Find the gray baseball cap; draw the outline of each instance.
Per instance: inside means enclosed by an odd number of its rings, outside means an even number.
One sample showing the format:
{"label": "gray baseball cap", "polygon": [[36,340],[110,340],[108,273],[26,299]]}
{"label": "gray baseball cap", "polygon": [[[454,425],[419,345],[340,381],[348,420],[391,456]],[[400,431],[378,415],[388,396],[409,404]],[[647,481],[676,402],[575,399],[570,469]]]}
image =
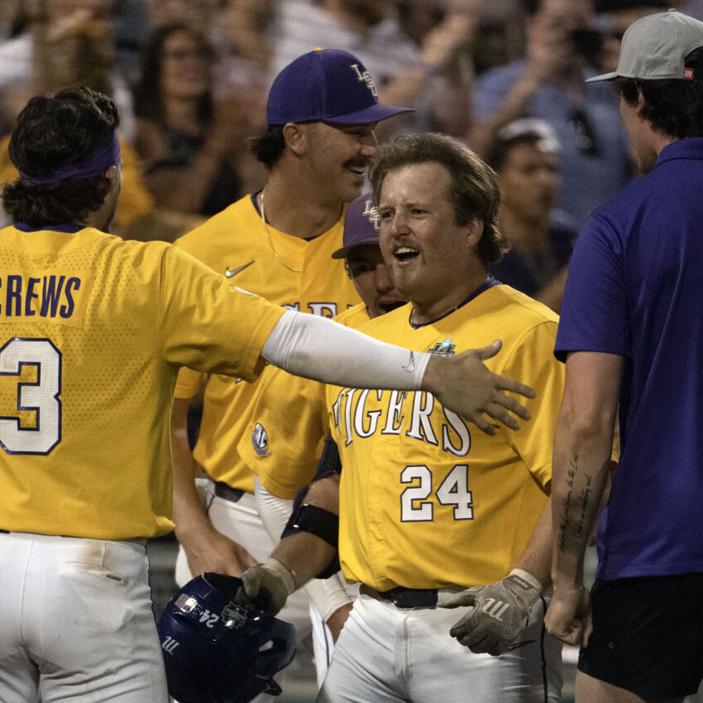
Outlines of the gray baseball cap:
{"label": "gray baseball cap", "polygon": [[703,46],[703,22],[672,9],[666,12],[649,15],[636,20],[623,35],[617,67],[615,71],[590,78],[585,82],[609,81],[619,77],[652,80],[675,79],[702,80],[703,76],[694,76],[693,71],[685,66],[685,58],[694,50]]}

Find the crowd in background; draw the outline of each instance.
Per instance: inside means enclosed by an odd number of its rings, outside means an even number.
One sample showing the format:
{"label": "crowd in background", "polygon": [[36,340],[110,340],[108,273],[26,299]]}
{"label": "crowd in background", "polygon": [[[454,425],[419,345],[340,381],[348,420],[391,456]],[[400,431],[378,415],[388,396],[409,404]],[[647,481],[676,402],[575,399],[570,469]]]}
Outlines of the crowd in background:
{"label": "crowd in background", "polygon": [[[347,49],[361,59],[377,84],[382,103],[413,106],[415,112],[377,131],[381,141],[406,131],[443,131],[463,140],[497,170],[504,193],[500,224],[515,246],[495,274],[558,310],[570,251],[580,226],[593,208],[611,198],[633,174],[627,139],[619,119],[616,95],[609,84],[585,84],[587,76],[614,69],[623,30],[636,18],[675,4],[664,0],[444,0],[4,0],[0,5],[0,184],[17,178],[6,152],[13,120],[29,96],[81,83],[110,94],[120,107],[124,186],[113,231],[128,238],[173,240],[244,194],[261,188],[266,175],[248,150],[249,140],[265,131],[265,98],[273,76],[295,57],[316,47]],[[676,7],[702,18],[703,1],[691,0]]]}

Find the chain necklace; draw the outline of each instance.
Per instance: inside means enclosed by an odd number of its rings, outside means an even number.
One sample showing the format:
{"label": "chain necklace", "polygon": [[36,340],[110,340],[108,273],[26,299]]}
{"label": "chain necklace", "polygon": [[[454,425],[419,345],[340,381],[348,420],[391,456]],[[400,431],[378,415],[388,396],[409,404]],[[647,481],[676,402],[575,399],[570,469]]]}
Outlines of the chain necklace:
{"label": "chain necklace", "polygon": [[264,190],[262,189],[260,196],[260,214],[266,238],[271,251],[276,259],[289,271],[295,273],[302,273],[302,269],[298,269],[288,264],[277,252],[274,247],[271,235],[268,226],[265,214],[264,195]]}

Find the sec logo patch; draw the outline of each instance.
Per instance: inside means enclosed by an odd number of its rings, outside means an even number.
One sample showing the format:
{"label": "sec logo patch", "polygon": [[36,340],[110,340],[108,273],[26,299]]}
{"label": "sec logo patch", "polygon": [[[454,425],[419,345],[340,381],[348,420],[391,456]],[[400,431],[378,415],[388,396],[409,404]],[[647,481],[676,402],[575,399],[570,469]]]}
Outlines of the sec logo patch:
{"label": "sec logo patch", "polygon": [[261,423],[257,423],[252,432],[252,445],[256,454],[263,457],[269,455],[268,440],[268,435],[266,429]]}

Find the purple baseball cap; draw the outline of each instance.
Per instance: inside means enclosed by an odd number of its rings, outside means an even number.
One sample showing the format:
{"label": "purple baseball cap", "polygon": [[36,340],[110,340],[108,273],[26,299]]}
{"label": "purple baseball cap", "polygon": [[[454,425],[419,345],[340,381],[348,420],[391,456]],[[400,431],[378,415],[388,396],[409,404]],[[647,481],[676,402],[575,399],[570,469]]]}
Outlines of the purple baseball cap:
{"label": "purple baseball cap", "polygon": [[363,245],[374,244],[378,245],[379,238],[378,225],[378,210],[374,204],[371,193],[367,193],[360,196],[350,203],[345,214],[343,237],[343,247],[333,252],[332,258],[337,259],[345,258],[351,249]]}
{"label": "purple baseball cap", "polygon": [[379,104],[376,84],[360,60],[346,51],[330,49],[316,49],[297,58],[282,70],[275,78],[269,92],[267,107],[267,124],[280,125],[290,122],[326,122],[332,124],[367,124],[382,121],[401,113],[412,112],[412,108],[383,105]]}

